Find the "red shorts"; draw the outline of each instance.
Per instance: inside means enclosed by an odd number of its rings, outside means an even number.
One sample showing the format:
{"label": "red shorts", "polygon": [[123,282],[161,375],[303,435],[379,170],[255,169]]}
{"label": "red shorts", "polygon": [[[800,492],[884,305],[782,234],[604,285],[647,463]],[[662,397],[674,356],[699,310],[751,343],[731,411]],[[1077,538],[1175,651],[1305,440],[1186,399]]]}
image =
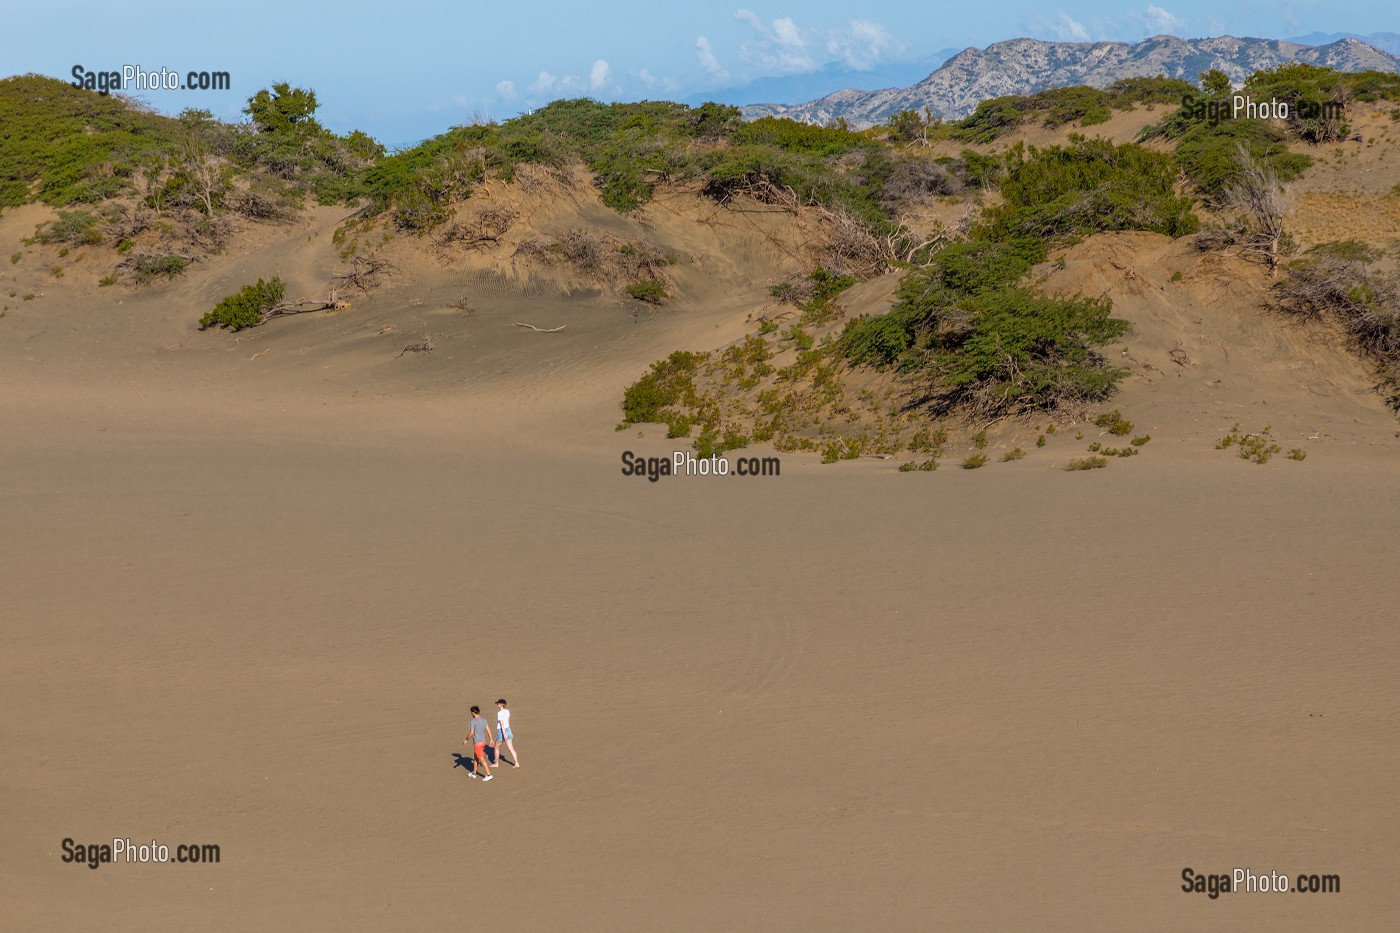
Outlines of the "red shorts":
{"label": "red shorts", "polygon": [[485,761],[485,751],[486,743],[474,743],[474,756]]}

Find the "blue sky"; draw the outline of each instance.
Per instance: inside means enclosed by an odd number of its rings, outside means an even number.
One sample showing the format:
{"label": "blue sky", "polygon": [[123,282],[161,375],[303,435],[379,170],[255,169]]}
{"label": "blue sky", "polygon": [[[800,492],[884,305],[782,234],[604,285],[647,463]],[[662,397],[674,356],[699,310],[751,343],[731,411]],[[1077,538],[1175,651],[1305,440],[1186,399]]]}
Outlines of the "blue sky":
{"label": "blue sky", "polygon": [[339,132],[359,128],[390,144],[413,141],[479,117],[502,119],[558,97],[590,96],[606,100],[691,99],[767,77],[812,75],[825,69],[847,86],[887,86],[892,75],[917,80],[935,53],[1022,36],[1065,41],[1136,40],[1159,33],[1195,36],[1228,34],[1284,38],[1318,31],[1367,33],[1400,30],[1400,18],[1386,1],[1165,0],[1124,4],[1094,0],[1048,5],[1036,2],[934,4],[912,0],[660,3],[652,2],[391,3],[348,0],[314,7],[256,0],[236,5],[147,0],[123,12],[106,3],[53,1],[12,5],[7,11],[0,74],[41,73],[69,80],[74,64],[91,71],[122,68],[229,71],[234,85],[226,92],[155,91],[137,95],[165,113],[196,105],[232,121],[255,90],[280,80],[317,90],[322,122]]}

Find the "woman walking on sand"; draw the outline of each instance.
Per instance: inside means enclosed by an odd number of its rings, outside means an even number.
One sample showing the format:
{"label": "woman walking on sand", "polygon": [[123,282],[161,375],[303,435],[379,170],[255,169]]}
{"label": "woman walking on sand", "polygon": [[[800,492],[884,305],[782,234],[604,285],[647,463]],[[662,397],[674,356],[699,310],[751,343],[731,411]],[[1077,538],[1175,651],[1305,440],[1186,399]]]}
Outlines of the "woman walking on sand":
{"label": "woman walking on sand", "polygon": [[507,701],[503,698],[497,701],[498,708],[497,721],[496,755],[498,766],[501,759],[500,746],[503,741],[509,750],[511,764],[516,768],[520,767],[518,756],[513,746],[513,734],[510,724],[510,711],[507,706]]}

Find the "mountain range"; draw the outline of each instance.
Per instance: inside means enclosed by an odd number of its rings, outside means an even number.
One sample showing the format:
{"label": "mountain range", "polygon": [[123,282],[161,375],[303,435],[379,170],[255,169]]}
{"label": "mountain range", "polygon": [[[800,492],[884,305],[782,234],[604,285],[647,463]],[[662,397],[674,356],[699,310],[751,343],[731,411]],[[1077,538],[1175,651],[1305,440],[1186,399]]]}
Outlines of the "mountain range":
{"label": "mountain range", "polygon": [[1136,43],[1113,42],[1071,43],[1019,38],[996,43],[984,49],[966,48],[913,86],[870,91],[847,89],[798,105],[754,104],[743,107],[744,117],[780,116],[822,124],[843,117],[853,129],[879,124],[901,110],[929,111],[933,116],[954,119],[968,115],[982,100],[1010,94],[1027,94],[1053,87],[1081,84],[1102,87],[1126,77],[1165,75],[1195,82],[1200,72],[1214,68],[1226,73],[1237,85],[1254,71],[1293,62],[1323,65],[1344,71],[1374,70],[1400,73],[1400,58],[1350,36],[1319,46],[1272,39],[1223,37],[1191,39],[1162,35]]}

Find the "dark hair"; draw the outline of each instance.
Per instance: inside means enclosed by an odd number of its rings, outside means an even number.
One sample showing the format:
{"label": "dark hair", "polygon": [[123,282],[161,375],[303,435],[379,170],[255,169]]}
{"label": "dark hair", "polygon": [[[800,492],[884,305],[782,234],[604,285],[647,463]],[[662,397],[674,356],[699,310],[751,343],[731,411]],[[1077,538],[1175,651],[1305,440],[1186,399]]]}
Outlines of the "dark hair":
{"label": "dark hair", "polygon": [[496,700],[498,705],[507,706],[507,701],[503,698]]}
{"label": "dark hair", "polygon": [[479,706],[471,706],[470,712],[474,714],[479,714],[480,710]]}

